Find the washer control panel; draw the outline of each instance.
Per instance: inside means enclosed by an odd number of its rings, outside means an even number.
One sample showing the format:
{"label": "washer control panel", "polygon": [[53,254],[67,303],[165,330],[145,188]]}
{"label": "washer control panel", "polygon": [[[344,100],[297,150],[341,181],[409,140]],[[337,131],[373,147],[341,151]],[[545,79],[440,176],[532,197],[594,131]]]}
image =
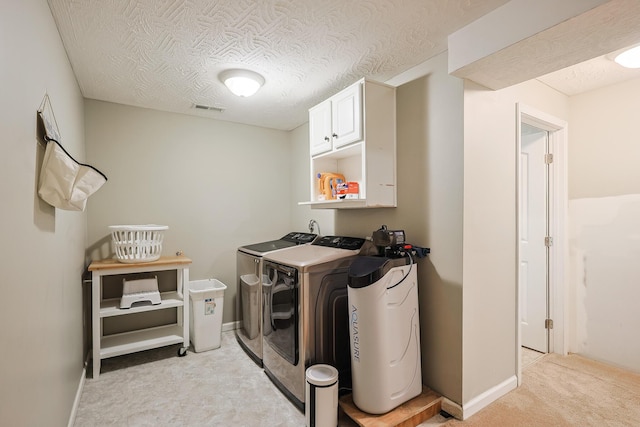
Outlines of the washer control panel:
{"label": "washer control panel", "polygon": [[312,242],[317,236],[317,234],[298,232],[291,232],[281,238],[281,240],[292,242],[299,244],[304,244]]}

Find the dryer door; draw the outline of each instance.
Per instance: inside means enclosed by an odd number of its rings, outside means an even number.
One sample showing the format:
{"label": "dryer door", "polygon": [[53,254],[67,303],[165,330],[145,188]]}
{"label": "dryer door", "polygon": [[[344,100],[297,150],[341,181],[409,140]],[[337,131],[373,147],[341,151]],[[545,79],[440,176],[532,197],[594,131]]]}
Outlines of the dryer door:
{"label": "dryer door", "polygon": [[[294,268],[266,261],[264,261],[264,272],[271,285],[263,288],[265,292],[264,297],[265,302],[263,306],[265,313],[264,319],[265,323],[263,330],[264,341],[282,357],[293,365],[297,365],[299,356],[298,345],[298,321],[299,317],[298,306],[298,293],[299,289],[298,280],[298,271]],[[266,326],[267,321],[270,326]]]}

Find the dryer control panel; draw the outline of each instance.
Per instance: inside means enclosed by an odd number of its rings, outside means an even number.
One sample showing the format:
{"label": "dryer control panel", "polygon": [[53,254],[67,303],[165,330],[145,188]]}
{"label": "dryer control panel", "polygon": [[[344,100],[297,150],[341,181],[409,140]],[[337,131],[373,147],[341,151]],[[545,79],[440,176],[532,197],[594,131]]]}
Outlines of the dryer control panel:
{"label": "dryer control panel", "polygon": [[360,238],[340,236],[324,236],[317,239],[312,245],[322,246],[342,249],[351,250],[357,250],[361,249],[366,239]]}

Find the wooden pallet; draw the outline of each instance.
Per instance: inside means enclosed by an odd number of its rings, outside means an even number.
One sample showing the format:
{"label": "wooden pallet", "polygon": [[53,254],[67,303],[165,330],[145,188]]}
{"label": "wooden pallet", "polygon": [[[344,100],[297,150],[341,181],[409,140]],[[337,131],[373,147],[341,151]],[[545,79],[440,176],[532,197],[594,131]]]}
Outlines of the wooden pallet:
{"label": "wooden pallet", "polygon": [[343,396],[339,399],[339,405],[348,416],[361,427],[414,427],[426,420],[436,415],[440,412],[442,398],[434,392],[428,388],[423,386],[423,390],[420,395],[406,402],[388,413],[380,415],[369,414],[361,411],[354,404],[351,394]]}

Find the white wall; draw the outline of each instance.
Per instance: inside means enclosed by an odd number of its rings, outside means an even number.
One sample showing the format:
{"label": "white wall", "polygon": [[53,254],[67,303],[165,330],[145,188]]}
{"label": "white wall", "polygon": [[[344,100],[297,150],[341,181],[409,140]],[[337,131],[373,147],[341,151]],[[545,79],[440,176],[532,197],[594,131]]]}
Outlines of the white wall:
{"label": "white wall", "polygon": [[471,82],[465,83],[464,110],[464,223],[463,348],[463,403],[468,406],[483,393],[516,375],[516,247],[516,103],[520,102],[564,120],[568,120],[568,101],[565,96],[536,81],[531,81],[497,91],[491,91]]}
{"label": "white wall", "polygon": [[640,271],[637,260],[640,253],[639,227],[640,203],[640,169],[637,162],[640,157],[640,147],[637,136],[637,113],[640,109],[640,78],[576,96],[570,98],[571,121],[569,169],[570,275],[572,296],[571,319],[574,326],[570,351],[640,372],[640,341],[635,339],[640,319],[637,303],[640,299]]}
{"label": "white wall", "polygon": [[46,1],[40,0],[4,1],[0,7],[0,128],[2,154],[0,158],[0,193],[3,199],[0,226],[0,262],[2,297],[0,301],[0,340],[3,346],[0,368],[0,424],[9,426],[66,425],[82,375],[84,356],[82,349],[82,281],[87,216],[81,212],[70,212],[54,209],[37,197],[37,180],[44,150],[38,143],[36,136],[36,112],[45,94],[49,93],[64,146],[78,160],[84,160],[83,101]]}
{"label": "white wall", "polygon": [[88,237],[90,255],[94,258],[111,256],[105,249],[110,241],[107,225],[156,223],[169,226],[163,245],[163,255],[170,255],[181,249],[193,262],[190,269],[190,280],[216,278],[229,286],[225,292],[223,322],[235,320],[236,270],[236,251],[239,246],[278,238],[290,231],[290,146],[287,132],[197,117],[151,110],[92,100],[86,100],[86,131],[87,157],[108,176],[108,181],[94,197],[88,211]]}
{"label": "white wall", "polygon": [[575,326],[574,337],[570,351],[640,373],[640,342],[637,338],[640,312],[637,305],[640,300],[640,265],[638,261],[640,257],[640,194],[620,196],[574,199],[569,202],[570,228],[570,280],[574,296],[575,305],[572,309],[572,319]]}

